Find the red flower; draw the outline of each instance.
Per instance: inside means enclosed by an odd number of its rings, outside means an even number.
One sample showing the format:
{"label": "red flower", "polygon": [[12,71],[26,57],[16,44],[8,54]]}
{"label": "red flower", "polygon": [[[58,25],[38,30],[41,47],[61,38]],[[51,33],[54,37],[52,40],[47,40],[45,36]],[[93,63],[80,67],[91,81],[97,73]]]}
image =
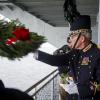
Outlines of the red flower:
{"label": "red flower", "polygon": [[24,28],[17,28],[13,33],[16,37],[18,40],[23,40],[24,41],[29,39],[29,30]]}
{"label": "red flower", "polygon": [[11,45],[15,43],[18,39],[16,38],[9,38],[11,39],[7,39],[6,43],[7,45]]}

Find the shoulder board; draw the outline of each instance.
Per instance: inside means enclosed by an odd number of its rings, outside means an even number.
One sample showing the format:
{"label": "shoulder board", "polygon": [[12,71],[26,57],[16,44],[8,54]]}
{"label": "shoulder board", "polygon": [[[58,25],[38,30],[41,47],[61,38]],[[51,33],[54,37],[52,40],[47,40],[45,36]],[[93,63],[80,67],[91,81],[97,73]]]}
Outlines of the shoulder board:
{"label": "shoulder board", "polygon": [[100,49],[100,45],[97,45],[97,48]]}

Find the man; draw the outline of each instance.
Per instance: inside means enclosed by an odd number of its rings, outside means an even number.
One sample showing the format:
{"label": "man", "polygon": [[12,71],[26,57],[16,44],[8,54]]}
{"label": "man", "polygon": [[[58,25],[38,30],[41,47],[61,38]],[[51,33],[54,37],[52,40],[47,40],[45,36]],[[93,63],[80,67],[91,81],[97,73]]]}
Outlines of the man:
{"label": "man", "polygon": [[97,46],[96,44],[92,43],[91,38],[92,38],[91,31],[91,23],[90,16],[86,15],[79,15],[70,25],[70,32],[71,30],[69,37],[70,35],[70,40],[69,40],[72,50],[66,54],[62,55],[50,55],[41,51],[38,51],[38,57],[37,59],[41,61],[49,64],[55,66],[65,66],[70,67],[70,69],[72,73],[75,84],[76,83],[78,90],[78,99],[81,100],[99,100],[98,96],[99,92],[97,88],[99,84],[100,86],[100,50]]}

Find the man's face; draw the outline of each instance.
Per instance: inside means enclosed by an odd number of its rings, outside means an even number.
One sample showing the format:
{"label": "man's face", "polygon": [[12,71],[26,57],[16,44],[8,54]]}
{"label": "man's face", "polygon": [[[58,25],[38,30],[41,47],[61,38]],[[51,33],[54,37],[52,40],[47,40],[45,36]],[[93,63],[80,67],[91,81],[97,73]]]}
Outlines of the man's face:
{"label": "man's face", "polygon": [[[78,48],[81,44],[81,38],[80,40],[81,36],[78,40],[78,42],[77,39],[79,35],[80,34],[75,33],[71,33],[69,36],[68,40],[67,41],[69,47],[72,48],[74,47],[75,43],[76,43],[76,44],[75,48],[78,49]],[[76,42],[77,41],[77,44]]]}

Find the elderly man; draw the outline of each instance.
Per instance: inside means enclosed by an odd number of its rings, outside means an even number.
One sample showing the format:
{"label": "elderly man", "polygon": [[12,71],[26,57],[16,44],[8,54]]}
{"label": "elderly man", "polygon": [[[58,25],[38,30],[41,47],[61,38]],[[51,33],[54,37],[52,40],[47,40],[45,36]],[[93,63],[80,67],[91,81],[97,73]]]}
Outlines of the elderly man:
{"label": "elderly man", "polygon": [[38,55],[37,60],[39,60],[43,62],[47,63],[54,66],[67,66],[71,70],[73,77],[75,83],[76,83],[78,90],[78,99],[81,100],[99,100],[99,98],[97,97],[99,93],[98,89],[100,82],[100,50],[97,46],[97,45],[92,42],[91,39],[92,38],[91,31],[91,23],[90,16],[86,15],[79,15],[70,25],[70,39],[69,41],[71,46],[72,50],[66,54],[62,55],[50,55],[41,51],[38,51]]}

